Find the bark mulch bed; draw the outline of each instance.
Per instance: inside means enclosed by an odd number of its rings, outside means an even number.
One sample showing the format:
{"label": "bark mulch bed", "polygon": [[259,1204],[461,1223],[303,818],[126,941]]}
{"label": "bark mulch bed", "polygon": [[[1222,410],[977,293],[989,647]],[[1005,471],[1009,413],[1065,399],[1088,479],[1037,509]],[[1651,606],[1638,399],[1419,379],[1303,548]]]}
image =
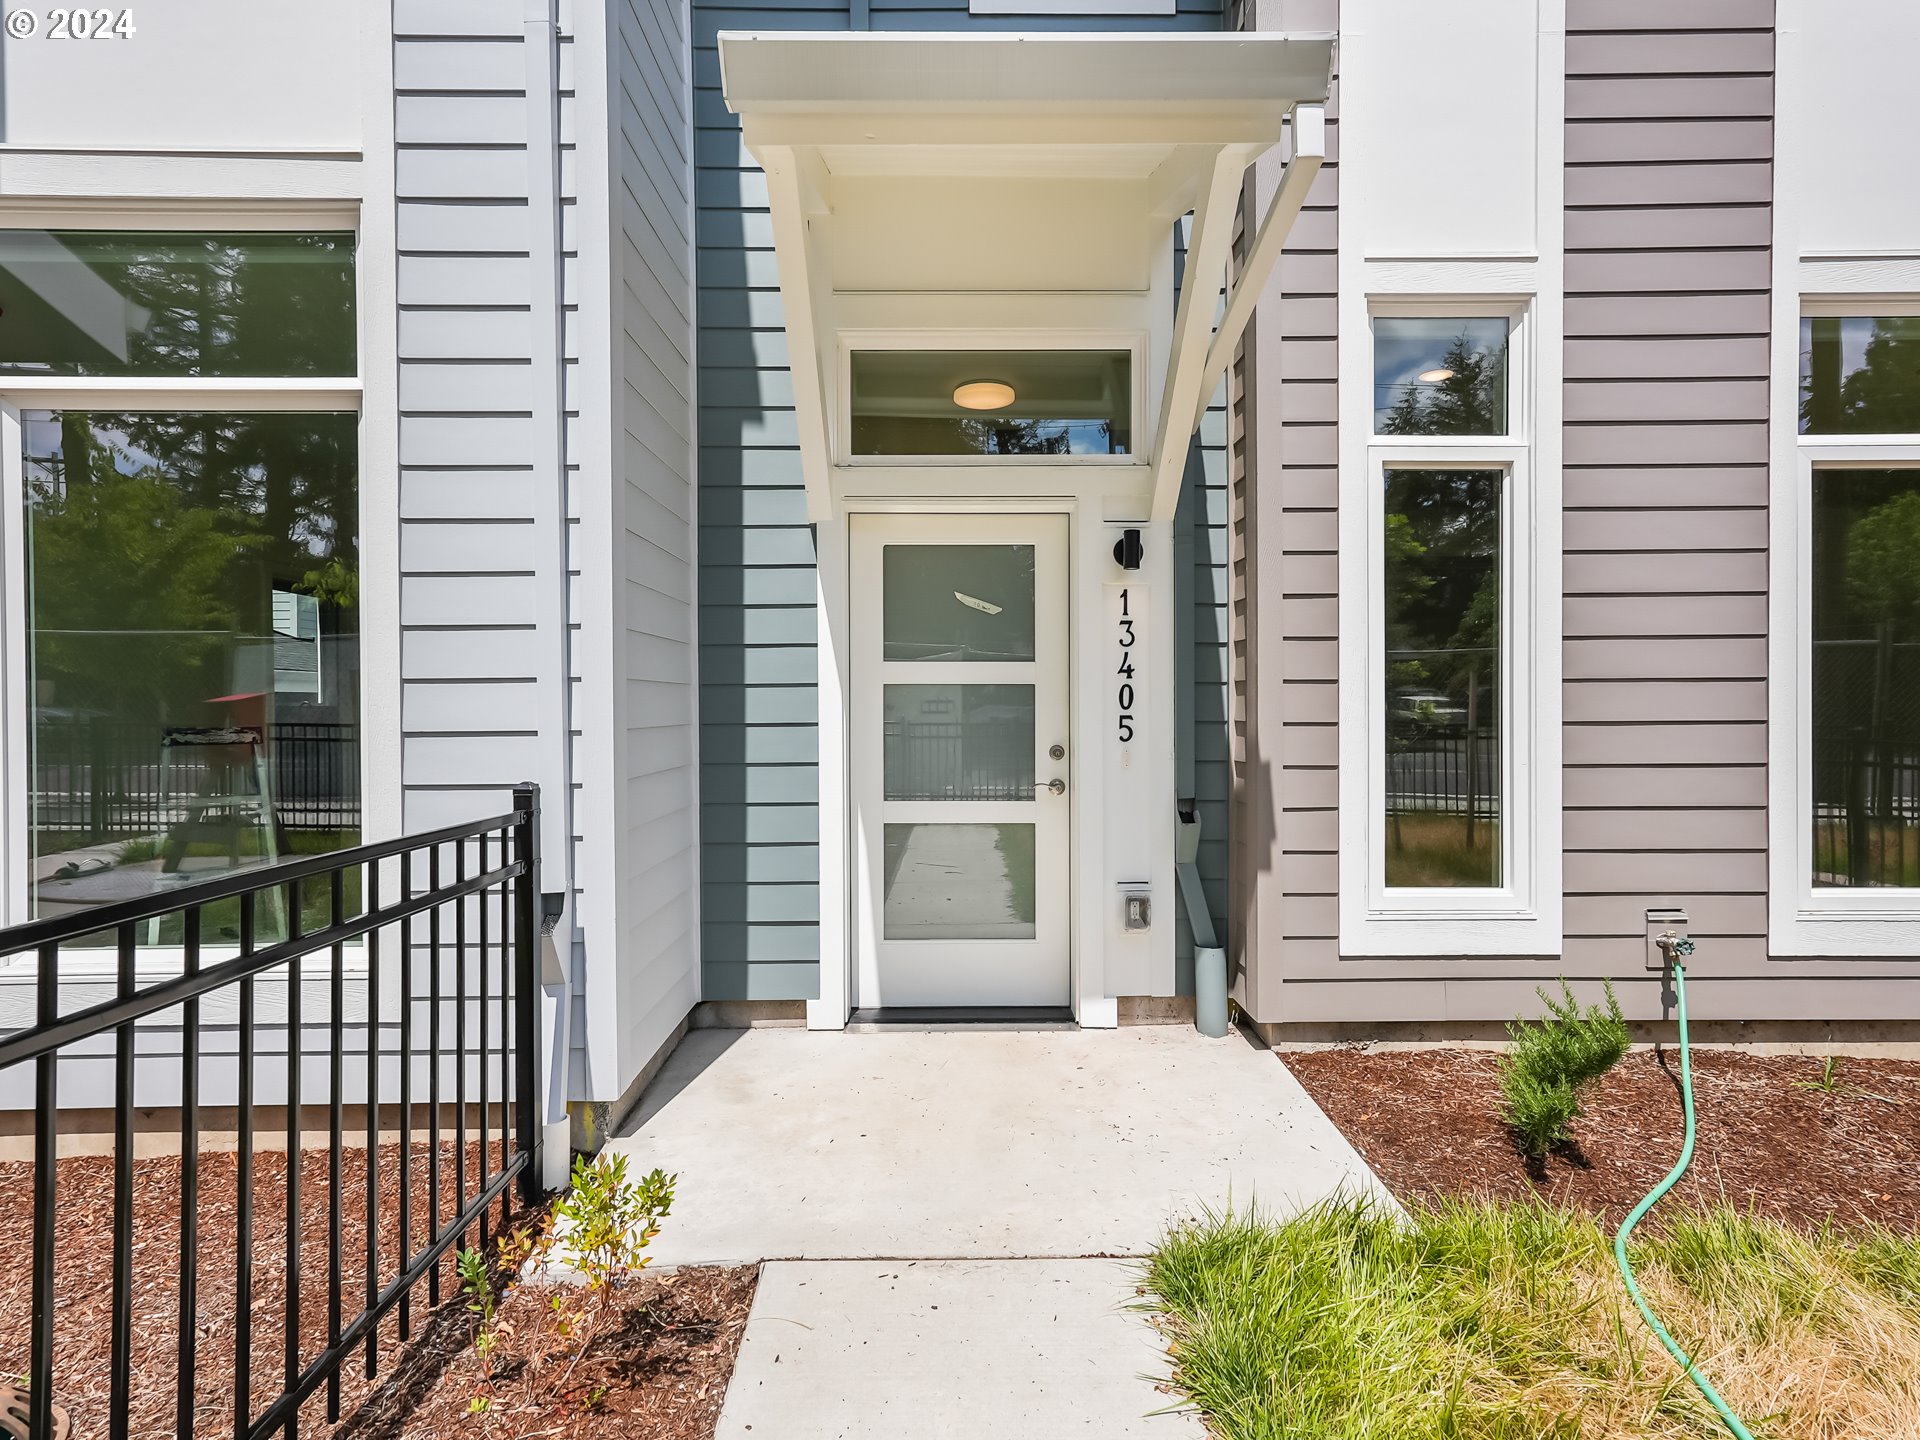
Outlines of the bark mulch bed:
{"label": "bark mulch bed", "polygon": [[[604,1333],[574,1367],[544,1324],[552,1295],[581,1307],[587,1302],[576,1285],[518,1284],[505,1295],[496,1319],[504,1338],[489,1375],[473,1348],[471,1317],[456,1305],[441,1313],[437,1331],[422,1340],[390,1386],[372,1398],[334,1440],[396,1440],[400,1437],[480,1437],[509,1440],[535,1435],[573,1440],[711,1440],[757,1284],[757,1266],[689,1268],[673,1272],[645,1272],[614,1292],[612,1317]],[[564,1377],[566,1395],[553,1393]],[[488,1408],[473,1413],[476,1398]]]}
{"label": "bark mulch bed", "polygon": [[[1464,1194],[1506,1200],[1534,1197],[1595,1213],[1613,1227],[1672,1166],[1680,1149],[1683,1122],[1676,1048],[1636,1050],[1594,1086],[1574,1127],[1575,1141],[1533,1165],[1519,1153],[1501,1120],[1494,1052],[1469,1050],[1372,1051],[1346,1048],[1284,1055],[1284,1062],[1397,1197],[1410,1201]],[[1920,1062],[1838,1058],[1828,1091],[1818,1058],[1756,1056],[1722,1050],[1695,1050],[1692,1055],[1698,1132],[1693,1167],[1672,1194],[1679,1203],[1699,1208],[1723,1204],[1806,1228],[1869,1222],[1902,1230],[1920,1228]]]}
{"label": "bark mulch bed", "polygon": [[[438,1306],[424,1281],[412,1292],[409,1340],[401,1341],[397,1307],[378,1328],[379,1377],[367,1378],[364,1351],[348,1358],[340,1373],[339,1437],[372,1440],[447,1434],[594,1436],[702,1440],[711,1435],[754,1287],[754,1269],[647,1274],[622,1290],[610,1339],[581,1361],[577,1375],[608,1392],[589,1415],[565,1408],[535,1425],[501,1385],[498,1420],[478,1425],[465,1414],[473,1389],[472,1325],[449,1257],[440,1268]],[[107,1431],[112,1283],[112,1161],[84,1156],[59,1161],[54,1400],[71,1411],[77,1437]],[[131,1433],[174,1435],[177,1402],[181,1167],[177,1157],[137,1160],[134,1169]],[[209,1152],[200,1157],[193,1385],[195,1435],[233,1434],[236,1338],[236,1155]],[[249,1405],[257,1416],[282,1390],[287,1332],[287,1168],[284,1152],[255,1154]],[[0,1379],[25,1375],[30,1352],[33,1165],[0,1161],[0,1294]],[[328,1330],[330,1191],[326,1151],[305,1151],[301,1167],[300,1271],[296,1294],[302,1367],[325,1347]],[[366,1151],[343,1153],[340,1218],[343,1324],[359,1313],[366,1289]],[[378,1276],[384,1285],[398,1271],[398,1146],[379,1150]],[[415,1144],[410,1177],[413,1245],[422,1249],[430,1230],[428,1146]],[[534,1335],[533,1312],[547,1304],[544,1288],[528,1284],[509,1291],[501,1316]],[[445,1144],[440,1174],[440,1214],[450,1221],[455,1209],[455,1145]],[[324,1386],[300,1410],[301,1434],[327,1432]],[[527,1220],[495,1206],[490,1232]],[[478,1143],[467,1148],[467,1184],[477,1188]],[[516,1337],[504,1350],[525,1354]],[[479,1243],[477,1226],[461,1243]]]}

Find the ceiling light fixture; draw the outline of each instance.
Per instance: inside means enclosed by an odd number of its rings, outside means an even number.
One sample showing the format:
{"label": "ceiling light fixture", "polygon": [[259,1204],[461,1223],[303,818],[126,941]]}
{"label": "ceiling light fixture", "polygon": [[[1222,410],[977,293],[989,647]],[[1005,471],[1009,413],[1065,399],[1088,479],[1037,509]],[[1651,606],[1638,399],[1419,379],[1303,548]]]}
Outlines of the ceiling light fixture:
{"label": "ceiling light fixture", "polygon": [[1434,368],[1419,373],[1417,379],[1423,383],[1441,383],[1453,378],[1455,372],[1448,368]]}
{"label": "ceiling light fixture", "polygon": [[962,383],[953,392],[954,403],[963,408],[982,411],[1002,409],[1012,404],[1017,396],[1013,387],[1003,382],[986,380]]}

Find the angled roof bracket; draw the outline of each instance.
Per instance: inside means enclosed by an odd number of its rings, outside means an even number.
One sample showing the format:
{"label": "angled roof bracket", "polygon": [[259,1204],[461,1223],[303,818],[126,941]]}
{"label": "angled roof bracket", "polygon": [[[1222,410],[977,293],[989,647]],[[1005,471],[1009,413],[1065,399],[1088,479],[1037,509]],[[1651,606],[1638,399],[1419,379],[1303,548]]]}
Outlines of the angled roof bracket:
{"label": "angled roof bracket", "polygon": [[1325,107],[1319,104],[1299,104],[1292,113],[1293,151],[1223,312],[1207,355],[1201,379],[1201,392],[1192,416],[1189,434],[1201,424],[1215,384],[1232,359],[1256,305],[1278,261],[1284,245],[1325,158]]}

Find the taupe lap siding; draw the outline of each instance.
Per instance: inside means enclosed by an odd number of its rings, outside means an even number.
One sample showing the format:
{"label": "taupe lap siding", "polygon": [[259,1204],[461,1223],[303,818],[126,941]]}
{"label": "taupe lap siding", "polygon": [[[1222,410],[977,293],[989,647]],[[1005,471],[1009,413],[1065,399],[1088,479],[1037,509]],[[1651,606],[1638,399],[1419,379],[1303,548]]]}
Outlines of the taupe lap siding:
{"label": "taupe lap siding", "polygon": [[1683,905],[1719,964],[1765,960],[1767,399],[1773,112],[1771,0],[1569,0],[1567,19],[1565,455],[1565,952],[1569,968],[1626,971],[1640,958],[1644,907]]}
{"label": "taupe lap siding", "polygon": [[[1236,425],[1232,455],[1232,632],[1235,681],[1231,951],[1237,999],[1259,1019],[1278,1015],[1283,973],[1338,958],[1338,483],[1338,76],[1328,106],[1328,160],[1313,184],[1243,348],[1233,394]],[[1338,25],[1338,0],[1270,0],[1257,8],[1261,28],[1327,32]]]}

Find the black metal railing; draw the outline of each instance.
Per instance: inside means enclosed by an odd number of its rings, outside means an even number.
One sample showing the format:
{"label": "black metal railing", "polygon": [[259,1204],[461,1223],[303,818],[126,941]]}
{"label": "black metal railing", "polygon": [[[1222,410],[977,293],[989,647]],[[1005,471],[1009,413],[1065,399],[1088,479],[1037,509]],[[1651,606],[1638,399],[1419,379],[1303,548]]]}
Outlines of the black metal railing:
{"label": "black metal railing", "polygon": [[1812,746],[1813,821],[1813,884],[1817,886],[1911,887],[1920,882],[1920,756],[1911,733],[1875,734],[1868,732],[1822,733],[1816,728]]}
{"label": "black metal railing", "polygon": [[[161,835],[184,823],[196,800],[221,787],[216,772],[225,757],[185,748],[167,749],[154,725],[88,716],[62,722],[36,717],[33,740],[31,809],[35,828],[63,840],[63,847]],[[358,725],[338,722],[280,721],[261,727],[265,788],[278,830],[292,832],[357,830],[361,817]]]}
{"label": "black metal railing", "polygon": [[987,720],[939,722],[887,720],[883,732],[883,759],[888,801],[1031,801],[1034,797],[1033,723]]}
{"label": "black metal railing", "polygon": [[1499,819],[1501,762],[1497,735],[1482,727],[1473,734],[1430,738],[1416,747],[1390,750],[1386,757],[1386,804],[1389,814],[1429,813],[1470,816],[1479,819]]}
{"label": "black metal railing", "polygon": [[[381,1330],[410,1338],[410,1295],[423,1280],[435,1305],[451,1248],[504,1222],[515,1185],[524,1204],[538,1196],[535,1023],[539,863],[536,788],[520,786],[511,812],[400,839],[255,868],[147,897],[0,930],[0,956],[35,960],[36,1021],[0,1038],[0,1088],[31,1064],[34,1126],[30,1339],[25,1357],[8,1353],[7,1317],[0,1317],[0,1374],[27,1373],[32,1440],[52,1437],[53,1407],[71,1401],[75,1435],[208,1434],[207,1410],[227,1411],[198,1392],[200,1352],[209,1306],[201,1271],[232,1275],[231,1412],[216,1430],[243,1440],[296,1432],[302,1405],[324,1388],[328,1423],[339,1419],[343,1364],[363,1348],[368,1381],[379,1375]],[[113,1134],[110,1304],[99,1325],[74,1326],[86,1294],[56,1293],[57,1261],[98,1265],[99,1236],[62,1234],[61,1071],[105,1064],[111,1044]],[[141,1230],[146,1255],[177,1240],[177,1338],[167,1365],[153,1361],[152,1334],[134,1335],[136,1284],[145,1328],[153,1325],[149,1268],[135,1274],[135,1124],[137,1109],[177,1100],[180,1138],[177,1217],[165,1188],[166,1233]],[[215,1161],[202,1130],[220,1090],[233,1099],[233,1211],[215,1205],[216,1227],[203,1226],[202,1178]],[[257,1208],[258,1174],[283,1139],[285,1219]],[[109,982],[113,998],[63,1012],[62,996],[85,988]],[[261,1109],[278,1091],[285,1129],[265,1148]],[[352,1150],[363,1154],[364,1216],[346,1177]],[[255,1273],[279,1271],[280,1305],[255,1296]],[[303,1271],[303,1241],[325,1258],[323,1276]],[[91,1395],[104,1363],[104,1394],[86,1414],[73,1394]],[[302,1174],[311,1135],[325,1183]],[[152,1225],[153,1185],[143,1183],[141,1225]],[[357,1101],[365,1119],[350,1135],[346,1111]],[[282,1033],[284,1058],[260,1040]],[[163,933],[179,944],[142,944]]]}

